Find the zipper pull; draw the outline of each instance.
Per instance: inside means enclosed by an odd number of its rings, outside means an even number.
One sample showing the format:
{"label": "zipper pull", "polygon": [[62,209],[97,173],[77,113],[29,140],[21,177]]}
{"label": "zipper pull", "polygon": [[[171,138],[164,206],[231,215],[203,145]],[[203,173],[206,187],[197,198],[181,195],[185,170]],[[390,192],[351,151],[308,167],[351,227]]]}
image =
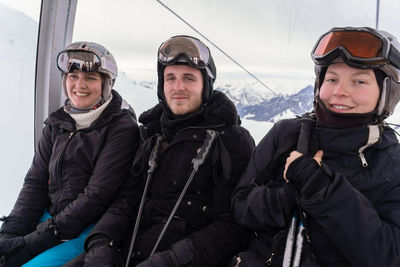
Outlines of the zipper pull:
{"label": "zipper pull", "polygon": [[362,164],[363,167],[367,167],[368,165],[368,164],[363,153],[361,152],[360,151],[359,156],[361,160]]}
{"label": "zipper pull", "polygon": [[240,256],[237,256],[236,259],[236,265],[235,263],[234,267],[240,267],[240,264],[242,261]]}
{"label": "zipper pull", "polygon": [[271,266],[272,264],[272,259],[274,255],[274,253],[271,253],[271,255],[269,259],[265,262],[268,266]]}
{"label": "zipper pull", "polygon": [[74,134],[75,134],[75,130],[74,132],[70,132],[69,137],[68,135],[68,139],[71,139]]}

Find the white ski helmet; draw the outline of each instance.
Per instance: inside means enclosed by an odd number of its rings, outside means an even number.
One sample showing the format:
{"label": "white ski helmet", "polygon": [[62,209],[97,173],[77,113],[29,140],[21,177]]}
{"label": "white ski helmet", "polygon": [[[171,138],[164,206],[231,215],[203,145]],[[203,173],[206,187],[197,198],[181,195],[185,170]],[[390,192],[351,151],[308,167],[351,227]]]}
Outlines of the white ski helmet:
{"label": "white ski helmet", "polygon": [[98,72],[103,74],[102,96],[105,101],[109,99],[111,95],[111,90],[116,78],[118,74],[117,64],[113,56],[108,49],[99,44],[91,42],[83,41],[72,43],[59,53],[57,57],[57,66],[63,74],[62,82],[62,86],[65,94],[67,95],[65,82],[66,76],[65,74],[77,69],[84,72]]}

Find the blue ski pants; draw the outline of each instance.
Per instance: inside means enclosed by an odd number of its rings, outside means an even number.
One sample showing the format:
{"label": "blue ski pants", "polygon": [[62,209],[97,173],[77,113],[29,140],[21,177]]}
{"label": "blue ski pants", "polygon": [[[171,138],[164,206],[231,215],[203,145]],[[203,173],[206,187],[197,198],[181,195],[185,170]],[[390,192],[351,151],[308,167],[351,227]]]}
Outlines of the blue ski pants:
{"label": "blue ski pants", "polygon": [[[44,267],[56,267],[64,265],[72,259],[84,252],[84,243],[85,239],[93,228],[95,224],[92,224],[85,229],[79,236],[75,238],[62,243],[54,247],[49,249],[38,255],[22,266],[23,267],[35,267],[39,266]],[[47,211],[41,216],[40,222],[42,222],[51,217],[51,216]]]}

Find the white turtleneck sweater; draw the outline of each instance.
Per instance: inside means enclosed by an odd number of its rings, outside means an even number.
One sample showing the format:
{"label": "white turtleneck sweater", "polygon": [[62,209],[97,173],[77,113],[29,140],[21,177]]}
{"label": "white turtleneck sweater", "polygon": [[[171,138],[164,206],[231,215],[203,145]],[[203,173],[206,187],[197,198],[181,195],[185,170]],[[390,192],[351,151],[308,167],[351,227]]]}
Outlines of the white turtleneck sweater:
{"label": "white turtleneck sweater", "polygon": [[95,110],[91,110],[85,113],[77,113],[73,114],[69,113],[70,116],[75,120],[76,124],[76,128],[77,130],[87,128],[91,125],[93,121],[94,121],[100,116],[104,109],[108,106],[112,99],[112,94],[111,96],[108,100]]}

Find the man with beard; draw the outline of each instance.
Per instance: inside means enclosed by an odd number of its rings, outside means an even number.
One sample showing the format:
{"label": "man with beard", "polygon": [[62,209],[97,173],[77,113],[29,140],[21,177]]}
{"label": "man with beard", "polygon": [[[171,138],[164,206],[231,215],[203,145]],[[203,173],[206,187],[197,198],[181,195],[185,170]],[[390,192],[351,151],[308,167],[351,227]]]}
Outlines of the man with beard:
{"label": "man with beard", "polygon": [[[136,201],[126,201],[131,204],[128,209],[119,212],[120,215],[112,217],[105,214],[86,241],[88,251],[85,260],[85,267],[99,264],[111,266],[117,262],[115,255],[120,255],[112,248],[122,243],[133,223],[133,217],[136,221],[128,261],[139,266],[221,266],[226,264],[234,254],[247,246],[248,233],[237,225],[231,216],[230,199],[232,191],[245,168],[254,147],[254,142],[247,130],[240,126],[240,122],[235,106],[222,92],[212,90],[216,75],[216,69],[208,47],[197,39],[189,36],[174,36],[163,43],[158,50],[158,93],[159,104],[142,114],[139,119],[145,141],[134,161],[132,183],[139,180],[146,181],[141,204]],[[127,185],[126,196],[121,196],[120,200],[138,198]],[[119,209],[114,205],[114,211]]]}

